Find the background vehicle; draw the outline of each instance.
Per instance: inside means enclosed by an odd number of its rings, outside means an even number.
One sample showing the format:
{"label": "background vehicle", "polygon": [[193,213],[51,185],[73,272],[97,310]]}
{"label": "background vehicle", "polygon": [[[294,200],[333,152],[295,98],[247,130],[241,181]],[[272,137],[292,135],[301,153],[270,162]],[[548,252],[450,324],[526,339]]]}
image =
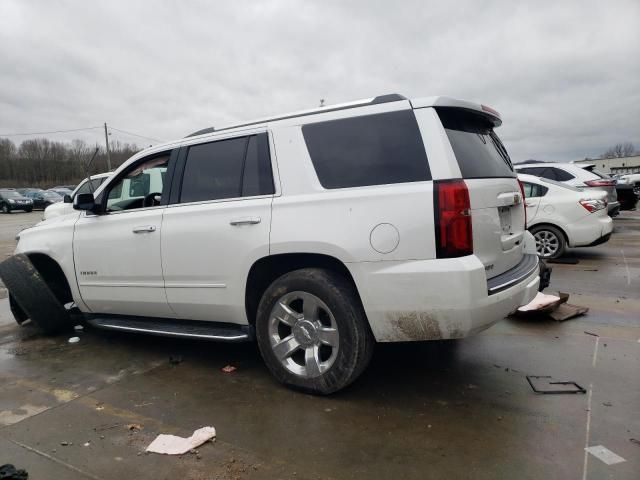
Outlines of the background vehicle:
{"label": "background vehicle", "polygon": [[33,204],[31,200],[21,194],[17,190],[11,189],[0,189],[0,210],[3,213],[10,213],[16,210],[22,210],[27,212],[31,212],[33,208]]}
{"label": "background vehicle", "polygon": [[43,192],[44,190],[40,188],[20,187],[22,188],[16,188],[16,189],[20,194],[25,195],[30,192]]}
{"label": "background vehicle", "polygon": [[551,259],[561,256],[568,247],[596,246],[609,240],[613,228],[613,221],[607,214],[606,192],[591,190],[583,191],[575,187],[544,178],[521,174],[518,177],[523,184],[527,214],[527,226],[536,240],[536,250],[541,257]]}
{"label": "background vehicle", "polygon": [[553,180],[586,190],[595,189],[607,192],[608,212],[609,216],[616,216],[619,212],[620,206],[617,200],[617,195],[615,187],[616,180],[594,169],[595,165],[591,164],[559,163],[524,163],[514,165],[517,172],[536,176]]}
{"label": "background vehicle", "polygon": [[[277,380],[304,391],[327,394],[347,386],[357,378],[369,362],[375,342],[439,340],[461,338],[486,329],[535,296],[539,285],[539,261],[531,234],[526,231],[523,194],[507,152],[493,129],[501,124],[499,114],[489,107],[440,96],[410,100],[395,94],[206,131],[135,154],[92,194],[75,194],[74,207],[82,213],[45,221],[20,233],[15,256],[8,260],[3,280],[16,304],[16,318],[28,317],[44,330],[56,331],[70,324],[60,306],[74,302],[90,324],[100,328],[231,341],[256,339],[266,365]],[[42,270],[45,287],[27,289],[16,277],[39,281],[28,266],[31,256]],[[46,281],[55,278],[59,297],[45,299]]]}
{"label": "background vehicle", "polygon": [[44,209],[50,205],[58,202],[62,202],[63,197],[54,192],[44,191],[29,191],[24,195],[28,198],[32,200],[34,209]]}
{"label": "background vehicle", "polygon": [[620,204],[620,210],[634,210],[637,204],[640,197],[640,186],[636,186],[630,183],[622,183],[618,182],[616,186],[617,197]]}
{"label": "background vehicle", "polygon": [[47,190],[47,191],[55,193],[63,197],[66,195],[71,195],[73,191],[73,190],[61,187],[56,187],[52,188]]}
{"label": "background vehicle", "polygon": [[45,220],[74,212],[72,204],[73,199],[77,194],[94,192],[112,173],[112,172],[91,175],[91,184],[89,184],[89,179],[83,180],[70,195],[63,196],[63,201],[52,204],[46,208],[43,215],[43,219]]}

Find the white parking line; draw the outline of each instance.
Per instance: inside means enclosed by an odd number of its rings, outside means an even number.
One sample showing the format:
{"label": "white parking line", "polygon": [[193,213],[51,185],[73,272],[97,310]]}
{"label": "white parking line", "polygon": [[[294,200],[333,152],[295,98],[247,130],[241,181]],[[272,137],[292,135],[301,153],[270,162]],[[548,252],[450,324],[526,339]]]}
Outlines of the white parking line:
{"label": "white parking line", "polygon": [[629,268],[627,260],[623,249],[621,249],[621,253],[623,258],[626,270],[627,280],[627,284],[630,285],[631,283],[630,271]]}

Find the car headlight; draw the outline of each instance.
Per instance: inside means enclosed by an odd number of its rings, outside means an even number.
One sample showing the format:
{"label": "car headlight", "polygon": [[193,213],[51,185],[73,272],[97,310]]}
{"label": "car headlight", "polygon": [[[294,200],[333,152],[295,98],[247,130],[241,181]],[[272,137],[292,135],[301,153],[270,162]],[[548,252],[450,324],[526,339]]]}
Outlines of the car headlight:
{"label": "car headlight", "polygon": [[11,204],[15,203],[15,200],[11,199],[8,199],[9,203],[13,203]]}

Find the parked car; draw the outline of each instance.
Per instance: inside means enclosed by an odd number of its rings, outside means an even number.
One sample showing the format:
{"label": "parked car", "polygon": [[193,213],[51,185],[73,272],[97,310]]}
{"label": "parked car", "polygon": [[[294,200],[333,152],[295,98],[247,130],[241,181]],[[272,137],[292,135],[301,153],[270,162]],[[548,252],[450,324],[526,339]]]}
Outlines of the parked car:
{"label": "parked car", "polygon": [[73,324],[63,306],[74,302],[90,324],[105,329],[235,342],[256,339],[266,365],[278,381],[307,392],[329,394],[352,383],[367,366],[376,342],[418,341],[462,338],[484,330],[536,296],[539,284],[539,261],[532,236],[525,228],[524,196],[506,150],[493,129],[501,124],[499,113],[488,107],[441,96],[410,100],[395,94],[222,128],[206,129],[183,139],[144,150],[128,160],[93,193],[76,194],[73,207],[83,213],[50,219],[20,233],[15,256],[0,264],[0,276],[9,290],[13,314],[19,322],[29,318],[44,331],[57,331]]}
{"label": "parked car", "polygon": [[40,188],[20,187],[22,188],[18,188],[14,189],[17,190],[21,195],[25,195],[30,192],[43,192],[44,190]]}
{"label": "parked car", "polygon": [[47,190],[47,191],[55,193],[63,197],[66,195],[71,195],[73,191],[69,189],[60,187],[56,187],[52,188]]}
{"label": "parked car", "polygon": [[25,197],[16,190],[14,189],[0,189],[0,210],[3,213],[10,213],[16,210],[22,210],[27,212],[31,212],[33,208],[33,204],[31,200]]}
{"label": "parked car", "polygon": [[635,174],[629,174],[621,175],[618,179],[618,184],[632,185],[636,191],[636,193],[640,194],[640,173]]}
{"label": "parked car", "polygon": [[640,197],[640,186],[636,186],[630,183],[622,183],[618,182],[616,186],[617,197],[620,204],[620,210],[633,210],[636,208],[638,201]]}
{"label": "parked car", "polygon": [[607,192],[608,212],[611,217],[618,215],[620,208],[615,187],[616,180],[594,169],[595,165],[591,164],[565,163],[542,163],[528,164],[516,164],[515,168],[518,173],[527,174],[558,181],[581,189],[588,190],[595,189]]}
{"label": "parked car", "polygon": [[613,227],[613,221],[607,213],[607,193],[599,190],[581,190],[570,185],[540,177],[523,174],[517,176],[523,184],[527,217],[527,227],[536,240],[536,248],[539,256],[546,259],[553,259],[562,256],[568,247],[582,247],[599,245],[609,240]]}
{"label": "parked car", "polygon": [[89,193],[93,192],[110,176],[112,172],[91,175],[91,184],[89,184],[89,180],[88,178],[84,180],[76,187],[74,191],[67,195],[63,196],[63,201],[55,203],[45,208],[43,215],[44,220],[71,213],[78,212],[73,209],[72,202],[76,195],[80,193]]}
{"label": "parked car", "polygon": [[62,202],[63,197],[54,192],[44,191],[29,191],[24,195],[29,198],[33,201],[33,209],[40,209],[44,210],[48,206],[58,202]]}

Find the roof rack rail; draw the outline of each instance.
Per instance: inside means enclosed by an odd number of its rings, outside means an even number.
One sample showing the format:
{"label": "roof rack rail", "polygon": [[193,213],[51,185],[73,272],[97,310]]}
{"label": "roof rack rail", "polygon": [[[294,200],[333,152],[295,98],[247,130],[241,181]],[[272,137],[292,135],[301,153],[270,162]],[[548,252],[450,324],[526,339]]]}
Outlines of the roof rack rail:
{"label": "roof rack rail", "polygon": [[336,111],[365,106],[370,105],[374,105],[399,101],[408,99],[402,95],[394,93],[377,96],[372,99],[360,102],[356,102],[340,105],[324,107],[320,107],[316,109],[286,115],[278,117],[272,117],[246,123],[234,125],[218,129],[211,127],[199,130],[188,135],[184,138],[215,132],[223,131],[238,128],[261,124],[275,121],[288,119],[312,115],[320,113]]}

